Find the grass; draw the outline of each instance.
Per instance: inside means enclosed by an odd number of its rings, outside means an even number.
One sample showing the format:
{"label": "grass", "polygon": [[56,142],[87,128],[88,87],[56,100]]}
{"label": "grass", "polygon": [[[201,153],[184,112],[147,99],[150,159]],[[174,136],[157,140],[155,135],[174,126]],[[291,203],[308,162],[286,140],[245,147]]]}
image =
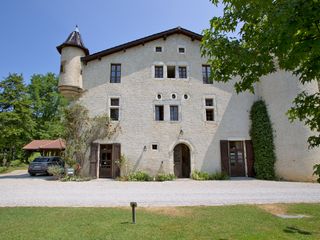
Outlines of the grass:
{"label": "grass", "polygon": [[78,239],[93,239],[97,240],[104,239],[192,239],[282,239],[320,239],[320,204],[289,204],[281,206],[287,214],[305,214],[311,217],[300,219],[283,219],[273,215],[259,206],[249,206],[245,205],[210,207],[150,208],[137,208],[137,224],[131,224],[131,210],[127,208],[19,208],[0,208],[0,240],[15,239]]}
{"label": "grass", "polygon": [[0,174],[9,173],[16,170],[26,170],[28,169],[28,165],[24,164],[19,165],[21,166],[10,166],[5,168],[1,167],[1,169]]}

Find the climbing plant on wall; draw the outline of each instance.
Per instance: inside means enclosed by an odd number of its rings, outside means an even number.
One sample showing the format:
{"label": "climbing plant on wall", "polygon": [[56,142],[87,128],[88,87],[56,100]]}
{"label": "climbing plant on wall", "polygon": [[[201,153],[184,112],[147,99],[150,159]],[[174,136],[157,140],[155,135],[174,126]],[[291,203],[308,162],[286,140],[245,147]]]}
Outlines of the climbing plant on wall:
{"label": "climbing plant on wall", "polygon": [[251,109],[250,116],[251,122],[251,126],[250,133],[253,144],[255,158],[254,167],[255,172],[258,179],[263,179],[270,180],[275,178],[274,166],[276,159],[274,147],[272,125],[268,114],[266,105],[263,100],[259,100],[254,103]]}

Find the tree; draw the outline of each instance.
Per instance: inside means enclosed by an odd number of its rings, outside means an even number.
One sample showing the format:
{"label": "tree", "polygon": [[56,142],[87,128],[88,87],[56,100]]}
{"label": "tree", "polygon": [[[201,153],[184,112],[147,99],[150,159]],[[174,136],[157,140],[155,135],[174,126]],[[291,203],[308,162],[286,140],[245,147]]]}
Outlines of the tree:
{"label": "tree", "polygon": [[61,119],[63,114],[63,110],[67,103],[65,99],[59,94],[58,89],[58,78],[52,73],[47,73],[46,75],[36,74],[31,77],[31,82],[28,88],[28,92],[31,100],[32,116],[35,122],[37,131],[34,132],[33,137],[35,139],[55,139],[62,136],[64,131],[64,127]]}
{"label": "tree", "polygon": [[33,132],[35,124],[32,118],[31,109],[30,107],[31,103],[30,99],[28,98],[27,89],[23,82],[23,78],[22,75],[14,74],[9,74],[9,76],[0,82],[0,147],[3,154],[7,155],[7,160],[14,160],[16,156],[22,154],[22,146],[26,143],[32,139]]}
{"label": "tree", "polygon": [[79,166],[79,170],[84,164],[85,160],[88,155],[88,151],[94,141],[99,139],[110,138],[117,130],[119,126],[118,125],[112,126],[111,122],[108,116],[104,115],[93,117],[94,118],[89,117],[88,110],[83,106],[79,104],[72,104],[67,108],[65,110],[64,117],[65,133],[66,147],[64,159],[66,160],[67,164],[72,166],[77,163]]}
{"label": "tree", "polygon": [[270,120],[265,102],[263,100],[259,100],[254,103],[251,109],[250,114],[251,124],[250,135],[253,143],[255,160],[254,167],[255,172],[258,179],[274,180],[275,176],[275,171],[274,166],[276,159],[274,150],[273,135],[272,125]]}
{"label": "tree", "polygon": [[[204,31],[204,36],[202,42],[202,54],[208,57],[212,69],[210,79],[217,81],[228,82],[232,77],[240,76],[240,81],[235,84],[235,88],[238,93],[247,90],[254,92],[254,83],[258,82],[260,77],[276,71],[277,68],[292,72],[297,75],[302,83],[320,80],[320,0],[222,0],[210,0],[216,7],[220,3],[224,4],[223,16],[211,18],[210,28]],[[291,121],[298,119],[302,121],[314,131],[319,135],[310,136],[308,140],[310,147],[320,146],[320,93],[310,94],[303,92],[295,98],[294,105],[288,113]],[[235,31],[239,31],[239,38],[229,36]]]}

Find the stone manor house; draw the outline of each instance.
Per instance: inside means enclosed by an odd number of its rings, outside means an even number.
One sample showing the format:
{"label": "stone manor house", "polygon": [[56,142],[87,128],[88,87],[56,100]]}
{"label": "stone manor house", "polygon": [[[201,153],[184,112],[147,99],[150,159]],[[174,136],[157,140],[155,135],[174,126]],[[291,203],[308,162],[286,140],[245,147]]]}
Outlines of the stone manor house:
{"label": "stone manor house", "polygon": [[255,94],[248,93],[236,94],[233,87],[235,80],[227,84],[209,81],[210,69],[205,58],[201,57],[200,48],[201,35],[180,27],[168,30],[95,53],[90,54],[85,46],[77,29],[71,33],[65,41],[56,48],[61,55],[59,90],[63,95],[86,106],[92,116],[108,113],[114,123],[119,125],[122,129],[109,139],[101,139],[92,144],[90,154],[83,169],[86,174],[100,178],[116,178],[120,173],[117,163],[121,154],[126,155],[131,171],[145,171],[153,175],[160,171],[174,174],[180,178],[189,178],[192,171],[219,172],[223,171],[232,176],[254,176],[253,166],[254,162],[253,148],[249,133],[250,125],[249,114],[252,104],[260,98],[266,101],[270,117],[273,124],[277,160],[276,165],[276,172],[279,177],[289,180],[308,181],[312,180],[313,165],[320,162],[320,149],[308,150],[307,139],[311,132],[302,124],[298,122],[290,124],[285,113],[290,107],[293,99],[302,90],[313,92],[318,90],[317,84],[300,85],[296,77],[287,72],[279,71],[263,78],[261,82],[255,86]]}

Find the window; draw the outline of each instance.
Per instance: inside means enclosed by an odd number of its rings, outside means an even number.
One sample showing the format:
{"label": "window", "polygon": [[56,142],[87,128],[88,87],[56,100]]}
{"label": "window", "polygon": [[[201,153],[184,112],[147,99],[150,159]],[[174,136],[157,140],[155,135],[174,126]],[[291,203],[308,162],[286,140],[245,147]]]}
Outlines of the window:
{"label": "window", "polygon": [[120,109],[119,110],[120,106],[120,99],[118,98],[110,98],[110,117],[112,121],[119,121]]}
{"label": "window", "polygon": [[162,95],[161,94],[157,94],[157,99],[160,100],[162,99]]}
{"label": "window", "polygon": [[178,50],[179,53],[185,53],[185,48],[183,47],[179,47]]}
{"label": "window", "polygon": [[179,78],[187,78],[187,67],[183,67],[179,66],[178,70],[179,68]]}
{"label": "window", "polygon": [[171,93],[171,98],[174,99],[178,98],[177,97],[177,96],[174,92],[172,95]]}
{"label": "window", "polygon": [[202,71],[203,83],[206,84],[212,83],[210,79],[209,80],[211,72],[210,67],[209,65],[202,65]]}
{"label": "window", "polygon": [[111,108],[110,111],[110,117],[112,121],[118,121],[119,119],[119,108]]}
{"label": "window", "polygon": [[156,52],[162,52],[162,47],[161,46],[157,46],[155,49]]}
{"label": "window", "polygon": [[158,121],[163,121],[164,119],[164,106],[162,105],[156,105],[155,108],[155,120]]}
{"label": "window", "polygon": [[163,78],[163,66],[155,66],[155,78]]}
{"label": "window", "polygon": [[110,83],[120,83],[121,81],[121,64],[111,64],[111,70]]}
{"label": "window", "polygon": [[111,106],[119,106],[119,98],[111,98]]}
{"label": "window", "polygon": [[60,73],[64,73],[64,65],[65,64],[61,63],[60,68]]}
{"label": "window", "polygon": [[189,99],[189,95],[188,94],[184,94],[184,98],[185,100]]}
{"label": "window", "polygon": [[167,66],[167,78],[175,78],[175,66]]}
{"label": "window", "polygon": [[213,106],[213,98],[206,98],[205,101],[205,105],[208,106]]}
{"label": "window", "polygon": [[158,145],[156,144],[152,144],[152,150],[158,150]]}
{"label": "window", "polygon": [[176,105],[171,105],[170,108],[170,121],[178,121],[179,119],[179,107]]}
{"label": "window", "polygon": [[214,121],[214,110],[212,109],[206,109],[206,121]]}
{"label": "window", "polygon": [[212,98],[205,98],[205,115],[206,121],[214,121],[214,99]]}

